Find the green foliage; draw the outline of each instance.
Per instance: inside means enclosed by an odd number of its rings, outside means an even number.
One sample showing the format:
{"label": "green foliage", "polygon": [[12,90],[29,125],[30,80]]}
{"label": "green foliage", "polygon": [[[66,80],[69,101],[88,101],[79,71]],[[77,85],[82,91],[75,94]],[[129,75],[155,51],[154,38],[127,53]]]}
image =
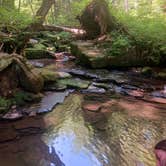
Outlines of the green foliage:
{"label": "green foliage", "polygon": [[116,11],[112,9],[114,15],[115,15],[119,22],[125,26],[129,33],[135,40],[135,45],[137,45],[142,51],[143,49],[143,56],[147,56],[149,59],[149,61],[152,61],[156,63],[159,63],[161,56],[162,55],[166,54],[166,19],[162,13],[150,13],[152,14],[147,13],[143,15],[142,16],[142,12],[140,13],[126,13],[122,10],[117,12],[117,9]]}
{"label": "green foliage", "polygon": [[131,46],[130,42],[131,42],[128,38],[127,36],[121,34],[115,33],[113,33],[112,36],[112,42],[110,50],[110,55],[114,56],[119,55],[123,55]]}
{"label": "green foliage", "polygon": [[0,113],[4,113],[7,112],[11,104],[11,101],[7,99],[0,97]]}
{"label": "green foliage", "polygon": [[31,99],[31,98],[30,94],[22,91],[19,91],[15,93],[13,99],[12,98],[14,104],[15,103],[17,105],[21,106],[27,104],[25,103]]}
{"label": "green foliage", "polygon": [[1,7],[0,8],[0,29],[1,31],[4,27],[8,30],[6,31],[15,32],[16,32],[26,27],[26,26],[32,22],[32,18],[28,15],[24,13],[20,13],[16,10],[11,10]]}
{"label": "green foliage", "polygon": [[99,47],[101,47],[105,49],[105,51],[106,55],[111,56],[117,56],[124,55],[126,52],[127,54],[128,48],[129,50],[132,46],[132,41],[125,35],[121,34],[118,32],[111,32],[110,36],[111,40],[111,42],[100,44]]}

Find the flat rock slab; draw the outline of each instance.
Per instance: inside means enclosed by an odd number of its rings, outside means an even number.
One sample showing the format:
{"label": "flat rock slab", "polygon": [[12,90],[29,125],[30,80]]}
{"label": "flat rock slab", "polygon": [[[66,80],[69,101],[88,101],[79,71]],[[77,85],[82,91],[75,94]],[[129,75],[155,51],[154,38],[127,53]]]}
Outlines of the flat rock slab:
{"label": "flat rock slab", "polygon": [[[76,41],[71,43],[71,49],[72,55],[76,56],[77,61],[81,64],[83,65],[87,65],[93,68],[97,68],[116,67],[132,67],[141,66],[152,65],[153,62],[150,62],[150,64],[146,58],[147,57],[141,57],[136,55],[136,51],[133,49],[130,50],[130,49],[124,54],[120,55],[118,54],[113,56],[110,54],[111,55],[106,55],[104,48],[100,48],[96,46],[96,44],[92,41]],[[111,42],[110,44],[110,49],[111,47]]]}
{"label": "flat rock slab", "polygon": [[76,56],[76,57],[81,64],[88,65],[92,67],[93,68],[103,68],[108,66],[107,56],[101,51],[103,50],[98,49],[92,41],[77,41],[72,43],[71,44],[71,51],[74,56]]}

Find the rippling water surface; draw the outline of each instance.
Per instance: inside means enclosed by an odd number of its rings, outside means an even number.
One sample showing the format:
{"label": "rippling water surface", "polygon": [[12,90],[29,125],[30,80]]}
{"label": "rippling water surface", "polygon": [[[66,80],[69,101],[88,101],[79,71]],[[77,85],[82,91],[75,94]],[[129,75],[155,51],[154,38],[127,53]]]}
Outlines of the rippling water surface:
{"label": "rippling water surface", "polygon": [[[156,166],[156,161],[154,153],[154,146],[161,140],[166,138],[166,106],[165,98],[163,98],[161,103],[152,102],[125,96],[117,98],[104,94],[97,95],[89,94],[71,93],[63,103],[59,105],[51,112],[47,114],[34,117],[30,117],[19,121],[9,123],[1,122],[0,129],[0,166],[82,166]],[[83,107],[88,103],[93,105],[105,103],[105,107],[99,111],[93,111],[87,110]],[[73,67],[72,63],[67,67],[62,63],[52,64],[52,61],[43,65],[51,65],[52,70],[63,69],[68,69]],[[124,73],[118,73],[116,72],[112,75],[118,77],[119,81],[126,81],[126,77],[122,80]],[[144,80],[141,82],[131,79],[135,87],[143,84]],[[48,104],[50,100],[44,100],[44,106]],[[90,75],[94,75],[93,71]],[[36,64],[40,66],[42,64]]]}

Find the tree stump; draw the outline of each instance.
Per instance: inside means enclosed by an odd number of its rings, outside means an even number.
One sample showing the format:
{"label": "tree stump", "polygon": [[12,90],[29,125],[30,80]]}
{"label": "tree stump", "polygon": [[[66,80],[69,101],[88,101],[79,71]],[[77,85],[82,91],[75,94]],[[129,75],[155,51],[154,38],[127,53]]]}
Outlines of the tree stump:
{"label": "tree stump", "polygon": [[79,20],[82,27],[86,32],[87,37],[90,38],[95,38],[101,35],[101,36],[112,30],[116,29],[117,25],[117,23],[115,19],[111,14],[109,10],[109,8],[107,2],[104,0],[94,0],[88,4],[84,10],[81,15],[76,17]]}

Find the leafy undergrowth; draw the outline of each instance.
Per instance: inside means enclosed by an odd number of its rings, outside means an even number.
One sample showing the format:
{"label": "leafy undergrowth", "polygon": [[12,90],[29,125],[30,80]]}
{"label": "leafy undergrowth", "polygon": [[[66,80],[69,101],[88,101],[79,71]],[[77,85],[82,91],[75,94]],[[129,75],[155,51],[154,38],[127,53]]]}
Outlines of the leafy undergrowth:
{"label": "leafy undergrowth", "polygon": [[40,101],[42,97],[42,94],[38,93],[40,94],[35,94],[19,90],[14,94],[14,95],[8,98],[4,97],[1,97],[0,95],[0,114],[2,114],[8,112],[13,105],[16,106],[23,106],[27,104],[27,103],[36,102]]}
{"label": "leafy undergrowth", "polygon": [[22,29],[24,28],[31,23],[33,22],[32,17],[31,17],[28,15],[27,14],[18,12],[18,10],[13,10],[1,7],[0,8],[0,31],[13,32],[18,32]]}
{"label": "leafy undergrowth", "polygon": [[[140,50],[142,50],[141,56],[148,56],[149,60],[153,61],[158,64],[160,60],[166,56],[166,18],[164,14],[158,13],[144,14],[146,15],[141,14],[125,13],[124,11],[120,10],[119,11],[112,9],[113,13],[119,22],[127,29],[129,33],[134,39],[134,43],[131,43],[139,47]],[[124,43],[128,42],[128,40],[126,40],[126,37],[122,37],[125,42]],[[119,37],[117,37],[116,42],[120,43],[122,41],[119,41]],[[130,45],[127,44],[126,45],[129,49]],[[114,43],[113,46],[114,48]]]}

